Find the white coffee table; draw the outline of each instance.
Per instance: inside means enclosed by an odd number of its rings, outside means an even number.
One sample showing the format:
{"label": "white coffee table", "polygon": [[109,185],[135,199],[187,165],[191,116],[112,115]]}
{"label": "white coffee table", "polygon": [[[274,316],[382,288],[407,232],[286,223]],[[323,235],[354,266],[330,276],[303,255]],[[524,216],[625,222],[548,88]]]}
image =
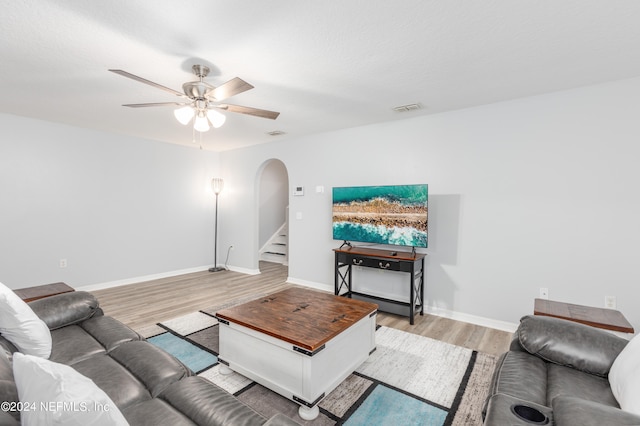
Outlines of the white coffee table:
{"label": "white coffee table", "polygon": [[220,322],[219,360],[221,364],[220,371],[223,375],[235,371],[249,378],[300,405],[299,416],[306,420],[312,420],[319,415],[318,403],[354,371],[375,349],[375,334],[377,305],[370,303],[316,291],[297,288],[292,288],[260,299],[217,312],[216,316]]}

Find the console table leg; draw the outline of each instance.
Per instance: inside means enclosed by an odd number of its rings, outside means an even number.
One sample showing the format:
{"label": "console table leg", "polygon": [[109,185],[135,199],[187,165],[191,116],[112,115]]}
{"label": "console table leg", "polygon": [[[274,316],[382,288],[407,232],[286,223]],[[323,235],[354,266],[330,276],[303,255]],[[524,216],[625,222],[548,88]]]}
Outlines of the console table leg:
{"label": "console table leg", "polygon": [[319,413],[319,409],[318,405],[314,405],[313,407],[309,407],[301,405],[299,408],[298,413],[300,417],[304,420],[313,420],[318,417]]}

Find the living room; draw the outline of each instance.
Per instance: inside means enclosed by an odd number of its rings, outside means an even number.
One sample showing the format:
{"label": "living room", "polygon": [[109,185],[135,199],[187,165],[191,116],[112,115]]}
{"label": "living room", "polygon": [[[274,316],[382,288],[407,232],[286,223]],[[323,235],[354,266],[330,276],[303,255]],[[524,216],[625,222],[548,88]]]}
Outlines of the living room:
{"label": "living room", "polygon": [[[0,121],[4,136],[0,146],[0,192],[4,201],[0,255],[0,282],[14,289],[62,280],[78,290],[93,290],[205,270],[213,265],[214,241],[217,237],[217,263],[239,273],[259,274],[258,232],[260,172],[272,160],[282,161],[287,171],[290,210],[288,277],[290,283],[332,291],[334,279],[333,249],[341,245],[331,235],[331,187],[355,185],[429,184],[429,246],[426,252],[426,309],[430,313],[512,332],[522,316],[533,312],[533,301],[545,287],[550,299],[603,308],[606,296],[616,296],[617,307],[635,327],[640,326],[636,258],[640,224],[634,217],[640,206],[634,185],[640,180],[637,114],[640,109],[640,63],[630,49],[640,38],[637,28],[627,25],[639,12],[636,4],[622,1],[616,11],[599,11],[604,17],[589,27],[591,12],[583,5],[556,11],[549,5],[542,8],[568,18],[573,10],[585,12],[573,21],[554,20],[558,27],[579,22],[583,32],[567,34],[566,57],[543,55],[546,50],[559,53],[533,37],[521,46],[538,54],[546,73],[532,76],[520,68],[502,70],[479,86],[486,103],[431,113],[432,101],[424,94],[406,101],[424,103],[424,110],[393,115],[390,119],[271,139],[266,143],[217,149],[214,128],[204,138],[204,149],[191,143],[192,131],[176,123],[169,110],[140,111],[121,108],[121,103],[165,100],[151,89],[109,74],[106,68],[119,66],[154,80],[154,65],[129,67],[126,62],[90,64],[102,71],[104,80],[136,89],[124,97],[106,96],[131,124],[147,118],[177,128],[183,135],[180,144],[154,140],[141,131],[126,133],[103,127],[86,128],[64,120],[75,112],[50,107],[50,117],[30,117],[26,105],[38,98],[20,77],[19,69],[39,66],[43,76],[58,63],[41,64],[38,57],[23,54],[14,38],[1,49],[7,65],[0,84],[5,94],[19,86],[25,96],[7,96],[2,102]],[[282,116],[267,128],[278,128],[287,111],[296,108],[286,100],[256,98],[254,105],[282,111]],[[225,186],[219,197],[217,234],[214,229],[215,199],[208,184],[213,177],[223,177]],[[490,96],[501,84],[511,85],[510,99]],[[85,86],[78,109],[90,108],[92,89]],[[382,86],[389,84],[389,69],[374,70]],[[239,65],[233,72],[261,86]],[[220,56],[207,58],[221,68],[230,67]],[[185,57],[174,59],[177,78],[185,80],[179,69]],[[482,69],[478,56],[461,66]],[[318,73],[333,72],[324,61],[318,65]],[[247,124],[262,142],[262,128]],[[304,186],[303,196],[292,196],[294,187]],[[608,8],[593,1],[593,10]],[[48,48],[43,38],[38,49]]]}

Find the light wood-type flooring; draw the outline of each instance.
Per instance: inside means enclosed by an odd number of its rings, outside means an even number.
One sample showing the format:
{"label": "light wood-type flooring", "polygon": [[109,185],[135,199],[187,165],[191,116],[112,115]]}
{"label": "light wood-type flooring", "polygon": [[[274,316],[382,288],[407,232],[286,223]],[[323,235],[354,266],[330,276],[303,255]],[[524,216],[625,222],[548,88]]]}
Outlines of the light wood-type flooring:
{"label": "light wood-type flooring", "polygon": [[[223,304],[235,299],[241,299],[280,291],[293,285],[286,282],[288,272],[287,267],[276,263],[260,262],[260,275],[250,275],[229,271],[212,273],[204,271],[106,289],[92,292],[98,299],[105,314],[112,316],[134,329],[140,330],[160,322],[200,310]],[[511,339],[511,333],[427,314],[423,316],[417,315],[414,325],[410,325],[407,318],[391,314],[378,312],[378,324],[425,336],[490,354],[501,354],[507,350]]]}

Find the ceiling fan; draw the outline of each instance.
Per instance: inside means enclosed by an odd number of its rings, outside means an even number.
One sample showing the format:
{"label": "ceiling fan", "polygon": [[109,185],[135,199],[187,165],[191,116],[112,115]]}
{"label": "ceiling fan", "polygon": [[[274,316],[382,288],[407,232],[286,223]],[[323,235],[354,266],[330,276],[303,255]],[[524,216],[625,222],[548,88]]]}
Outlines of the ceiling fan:
{"label": "ceiling fan", "polygon": [[172,102],[129,104],[122,105],[133,108],[164,106],[180,106],[174,112],[175,117],[181,124],[186,125],[194,118],[194,130],[204,132],[210,130],[210,123],[215,129],[223,125],[227,117],[216,110],[220,110],[251,115],[275,120],[281,113],[250,107],[228,104],[220,102],[230,97],[254,88],[252,85],[237,77],[234,78],[219,86],[215,87],[203,80],[211,70],[203,65],[192,65],[192,71],[200,80],[183,83],[183,93],[118,69],[109,69],[109,71],[160,89],[187,100],[183,102]]}

